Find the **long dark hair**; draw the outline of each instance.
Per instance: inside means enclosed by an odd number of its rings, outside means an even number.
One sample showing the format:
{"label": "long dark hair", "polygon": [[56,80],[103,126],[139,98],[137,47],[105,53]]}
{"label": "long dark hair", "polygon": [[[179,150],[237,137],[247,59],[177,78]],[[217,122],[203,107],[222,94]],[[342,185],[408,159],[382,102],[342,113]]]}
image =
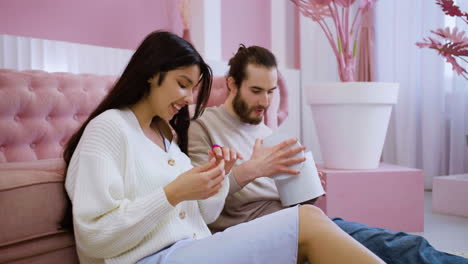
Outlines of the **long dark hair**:
{"label": "long dark hair", "polygon": [[[206,106],[211,89],[212,75],[211,69],[205,62],[201,56],[197,51],[190,43],[178,36],[172,33],[163,31],[156,31],[149,34],[138,47],[121,76],[105,98],[89,116],[79,129],[70,138],[64,150],[63,157],[66,163],[67,168],[86,127],[91,120],[105,111],[111,109],[119,109],[131,106],[135,104],[149,94],[150,85],[147,81],[156,74],[160,75],[159,86],[163,81],[167,72],[173,70],[183,67],[195,65],[199,66],[201,74],[201,78],[199,82],[199,90],[193,119],[198,118],[203,112]],[[183,152],[187,154],[188,142],[188,130],[190,123],[190,117],[187,105],[177,113],[169,123],[176,133],[178,145]],[[61,223],[61,227],[72,229],[72,214],[71,201],[68,199],[68,207],[64,218]]]}

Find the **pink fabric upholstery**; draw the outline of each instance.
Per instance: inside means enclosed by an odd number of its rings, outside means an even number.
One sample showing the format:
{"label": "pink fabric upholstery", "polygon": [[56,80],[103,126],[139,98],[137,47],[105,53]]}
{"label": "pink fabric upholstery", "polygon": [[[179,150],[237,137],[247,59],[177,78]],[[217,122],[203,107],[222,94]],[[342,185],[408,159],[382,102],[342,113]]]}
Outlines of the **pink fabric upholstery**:
{"label": "pink fabric upholstery", "polygon": [[209,107],[213,106],[217,106],[223,104],[228,95],[228,90],[226,85],[226,81],[224,76],[219,76],[213,78],[211,94],[210,95],[207,106]]}
{"label": "pink fabric upholstery", "polygon": [[71,135],[102,99],[114,82],[115,77],[84,74],[78,75],[67,73],[49,73],[41,71],[19,71],[0,69],[0,216],[0,225],[3,229],[0,233],[0,263],[78,263],[72,233],[57,229],[64,212],[66,197],[63,186],[64,162],[60,157],[65,143]]}
{"label": "pink fabric upholstery", "polygon": [[[63,186],[64,163],[61,156],[66,141],[102,99],[112,86],[115,77],[86,74],[52,73],[41,71],[20,71],[0,69],[0,216],[0,225],[3,229],[0,233],[0,263],[78,263],[72,233],[58,230],[58,224],[64,212],[66,195]],[[266,124],[273,128],[279,125],[287,116],[287,94],[284,80],[280,76],[278,84],[279,88],[266,115]],[[228,95],[224,77],[215,77],[208,105],[210,106],[222,104]]]}
{"label": "pink fabric upholstery", "polygon": [[65,195],[63,185],[63,175],[54,172],[21,170],[5,170],[0,172],[0,209],[2,232],[0,239],[0,246],[7,245],[34,238],[57,233],[58,231],[58,224],[63,216],[65,201]]}
{"label": "pink fabric upholstery", "polygon": [[61,158],[54,158],[50,159],[32,161],[16,162],[12,162],[0,163],[0,174],[2,170],[24,170],[54,172],[62,175],[64,174],[65,164],[64,160]]}
{"label": "pink fabric upholstery", "polygon": [[288,90],[285,79],[284,78],[280,72],[278,72],[278,84],[279,96],[276,96],[277,99],[279,103],[278,108],[275,108],[275,112],[271,114],[271,111],[268,111],[268,112],[266,124],[273,128],[277,128],[270,125],[268,119],[272,119],[276,120],[277,124],[277,126],[281,125],[288,115]]}
{"label": "pink fabric upholstery", "polygon": [[0,162],[27,161],[60,157],[64,145],[73,132],[84,120],[106,93],[115,79],[109,76],[79,75],[64,73],[49,73],[41,71],[28,71],[20,72],[12,70],[0,69],[0,121]]}
{"label": "pink fabric upholstery", "polygon": [[53,263],[68,264],[72,264],[79,263],[74,244],[74,236],[70,233],[66,232],[33,239],[3,247],[0,250],[0,263],[17,264],[49,264]]}
{"label": "pink fabric upholstery", "polygon": [[[8,98],[0,101],[0,130],[2,134],[0,138],[0,162],[27,161],[60,157],[65,143],[72,134],[94,108],[112,86],[115,77],[107,76],[99,76],[87,74],[78,75],[67,73],[49,73],[41,71],[26,71],[20,72],[12,70],[0,69],[0,98]],[[278,83],[279,91],[274,97],[272,104],[266,114],[265,123],[272,128],[276,128],[287,116],[287,89],[283,78],[280,74]],[[212,93],[209,100],[208,106],[219,105],[224,101],[228,94],[224,77],[214,77]]]}

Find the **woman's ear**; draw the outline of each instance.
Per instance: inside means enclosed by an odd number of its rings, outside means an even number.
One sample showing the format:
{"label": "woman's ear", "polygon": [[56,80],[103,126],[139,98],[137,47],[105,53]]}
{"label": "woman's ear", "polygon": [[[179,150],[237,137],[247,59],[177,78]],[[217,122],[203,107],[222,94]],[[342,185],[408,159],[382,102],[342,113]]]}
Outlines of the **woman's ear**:
{"label": "woman's ear", "polygon": [[159,73],[156,74],[155,74],[150,78],[149,78],[147,82],[150,84],[154,84],[157,85],[159,78]]}

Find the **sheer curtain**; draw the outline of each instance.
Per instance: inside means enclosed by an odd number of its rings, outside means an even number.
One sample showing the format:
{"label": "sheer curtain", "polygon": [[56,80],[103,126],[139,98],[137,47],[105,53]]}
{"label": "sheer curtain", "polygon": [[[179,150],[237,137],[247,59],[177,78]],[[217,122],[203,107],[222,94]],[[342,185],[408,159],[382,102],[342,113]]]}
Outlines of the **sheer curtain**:
{"label": "sheer curtain", "polygon": [[360,82],[373,82],[375,79],[375,62],[374,58],[375,54],[375,43],[374,14],[375,14],[373,9],[368,12],[362,17],[362,27],[359,38],[359,42],[357,60],[356,80]]}
{"label": "sheer curtain", "polygon": [[66,42],[7,35],[0,34],[0,68],[6,68],[20,70],[42,70],[52,72],[91,73],[102,75],[119,75],[126,65],[134,51],[130,50],[112,48]]}
{"label": "sheer curtain", "polygon": [[[376,81],[396,82],[400,83],[400,87],[398,103],[394,109],[388,131],[383,153],[383,161],[411,167],[422,168],[425,173],[425,189],[432,189],[432,177],[442,175],[468,173],[468,156],[467,143],[464,135],[468,133],[468,81],[454,74],[439,55],[433,50],[419,48],[414,44],[429,35],[429,31],[446,26],[445,16],[435,1],[421,0],[393,0],[391,1],[379,1],[376,6],[375,26],[376,40]],[[467,10],[465,2],[461,9]]]}

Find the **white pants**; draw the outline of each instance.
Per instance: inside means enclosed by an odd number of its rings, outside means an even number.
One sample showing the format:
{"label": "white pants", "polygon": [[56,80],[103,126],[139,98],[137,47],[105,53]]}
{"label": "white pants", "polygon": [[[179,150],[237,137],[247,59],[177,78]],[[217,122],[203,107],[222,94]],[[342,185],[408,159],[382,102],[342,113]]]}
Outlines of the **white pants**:
{"label": "white pants", "polygon": [[185,263],[196,264],[297,264],[298,238],[299,225],[298,212],[298,206],[280,210],[272,214],[261,217],[246,223],[240,224],[229,228],[224,231],[202,239],[188,239],[179,241],[171,246],[156,253],[140,260],[137,264],[181,264]]}

